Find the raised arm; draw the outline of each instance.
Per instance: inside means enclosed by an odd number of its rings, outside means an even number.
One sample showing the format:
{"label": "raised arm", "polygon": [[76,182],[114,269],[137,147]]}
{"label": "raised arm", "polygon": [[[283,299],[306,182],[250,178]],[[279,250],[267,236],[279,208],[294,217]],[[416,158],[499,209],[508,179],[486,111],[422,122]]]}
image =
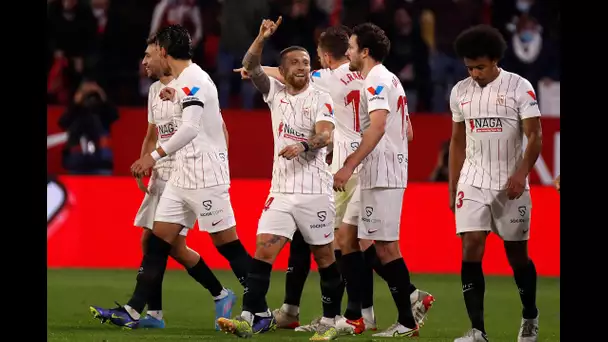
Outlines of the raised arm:
{"label": "raised arm", "polygon": [[262,94],[266,95],[270,90],[270,80],[268,76],[264,71],[261,65],[261,56],[264,45],[266,41],[276,30],[282,21],[282,17],[279,17],[276,23],[270,20],[265,19],[262,23],[258,35],[248,50],[242,61],[242,64],[245,70],[249,75],[254,85]]}

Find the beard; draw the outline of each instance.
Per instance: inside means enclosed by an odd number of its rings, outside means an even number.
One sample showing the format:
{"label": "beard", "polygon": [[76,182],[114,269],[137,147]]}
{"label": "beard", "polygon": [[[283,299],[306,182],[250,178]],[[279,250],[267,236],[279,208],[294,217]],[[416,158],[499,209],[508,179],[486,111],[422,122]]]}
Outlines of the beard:
{"label": "beard", "polygon": [[287,79],[288,83],[295,89],[299,90],[303,88],[308,84],[309,78],[307,77],[296,77],[296,76],[292,74],[287,77]]}
{"label": "beard", "polygon": [[349,71],[353,71],[352,72],[356,71],[360,71],[360,67],[359,64],[355,61],[351,60],[349,64]]}

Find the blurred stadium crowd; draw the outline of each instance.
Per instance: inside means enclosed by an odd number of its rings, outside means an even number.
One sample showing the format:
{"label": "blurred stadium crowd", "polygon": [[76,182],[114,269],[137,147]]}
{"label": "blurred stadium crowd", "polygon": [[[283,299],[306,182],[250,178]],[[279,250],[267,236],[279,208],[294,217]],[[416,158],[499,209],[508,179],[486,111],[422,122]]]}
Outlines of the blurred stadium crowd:
{"label": "blurred stadium crowd", "polygon": [[82,98],[83,88],[99,90],[97,98],[121,106],[127,105],[145,106],[150,81],[145,76],[141,64],[146,38],[164,25],[179,23],[190,28],[195,48],[193,59],[212,75],[219,89],[222,108],[241,108],[246,110],[264,107],[262,102],[248,82],[242,82],[232,69],[239,66],[243,55],[257,33],[262,18],[275,18],[282,14],[284,22],[265,50],[264,64],[275,65],[278,51],[290,45],[301,45],[309,50],[316,65],[316,39],[325,27],[338,24],[350,26],[370,20],[384,29],[391,39],[391,52],[384,65],[399,76],[406,90],[411,112],[448,113],[448,91],[456,81],[466,76],[466,70],[454,54],[452,44],[457,34],[467,27],[479,23],[489,23],[501,30],[509,44],[509,50],[503,62],[504,67],[529,79],[531,83],[560,81],[559,2],[550,0],[47,0],[47,25],[48,29],[47,62],[48,79],[47,90],[49,104],[69,105]]}

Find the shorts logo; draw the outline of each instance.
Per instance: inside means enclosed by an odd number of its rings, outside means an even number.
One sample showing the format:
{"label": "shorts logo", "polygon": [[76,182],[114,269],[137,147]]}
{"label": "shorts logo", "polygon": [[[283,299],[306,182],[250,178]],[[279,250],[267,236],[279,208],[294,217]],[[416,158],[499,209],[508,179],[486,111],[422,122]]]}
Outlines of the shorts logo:
{"label": "shorts logo", "polygon": [[518,209],[520,216],[522,216],[523,217],[526,213],[527,209],[526,206],[519,206]]}
{"label": "shorts logo", "polygon": [[404,155],[402,154],[398,154],[397,157],[398,161],[400,164],[403,163],[404,159]]}
{"label": "shorts logo", "polygon": [[210,200],[206,200],[202,202],[203,207],[208,211],[212,209],[212,201]]}
{"label": "shorts logo", "polygon": [[368,207],[365,207],[365,211],[367,216],[369,217],[373,214],[374,208],[370,206],[366,206]]}
{"label": "shorts logo", "polygon": [[218,154],[220,159],[224,162],[225,160],[226,162],[226,154],[222,152]]}
{"label": "shorts logo", "polygon": [[357,149],[359,146],[360,145],[359,142],[352,142],[351,145],[351,149],[352,147],[353,151]]}
{"label": "shorts logo", "polygon": [[317,216],[321,222],[324,222],[326,220],[327,216],[327,212],[325,211],[319,211],[317,214]]}

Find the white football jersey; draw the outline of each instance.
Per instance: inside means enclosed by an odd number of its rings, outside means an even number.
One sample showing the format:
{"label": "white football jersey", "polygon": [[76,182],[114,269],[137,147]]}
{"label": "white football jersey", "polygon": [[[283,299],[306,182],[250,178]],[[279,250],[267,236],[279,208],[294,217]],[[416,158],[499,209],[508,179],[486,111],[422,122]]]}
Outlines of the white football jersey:
{"label": "white football jersey", "polygon": [[220,109],[217,89],[209,75],[196,64],[192,62],[179,76],[175,81],[177,98],[181,111],[174,117],[178,130],[182,122],[183,105],[190,101],[199,101],[203,103],[203,114],[198,135],[189,143],[175,153],[176,158],[170,180],[177,187],[188,189],[195,189],[206,188],[221,185],[230,184],[230,179],[227,147],[223,127],[223,121]]}
{"label": "white football jersey", "polygon": [[[346,158],[358,148],[361,139],[360,116],[360,109],[361,91],[363,87],[363,78],[359,72],[353,72],[349,70],[349,63],[347,62],[332,70],[327,68],[314,71],[311,74],[311,84],[316,88],[325,92],[329,93],[332,98],[335,107],[334,109],[336,124],[333,137],[333,154],[331,168],[331,172],[335,174],[343,165]],[[357,167],[355,174],[359,169]]]}
{"label": "white football jersey", "polygon": [[385,133],[374,149],[363,161],[359,177],[361,189],[369,189],[378,187],[387,188],[407,188],[408,152],[407,130],[408,126],[408,112],[406,95],[399,79],[382,64],[378,64],[371,69],[364,82],[364,86],[362,90],[361,108],[361,123],[363,130],[367,129],[371,122],[370,115],[373,111],[381,109],[387,110],[388,114],[385,129]]}
{"label": "white football jersey", "polygon": [[[534,89],[529,81],[516,74],[501,70],[499,76],[485,87],[481,87],[470,77],[457,83],[452,90],[450,98],[450,105],[452,113],[452,120],[456,122],[465,122],[466,130],[466,157],[459,178],[459,183],[466,184],[484,189],[500,190],[505,189],[508,179],[519,166],[523,158],[522,148],[523,138],[523,132],[521,120],[541,116]],[[529,188],[528,179],[525,188]]]}
{"label": "white football jersey", "polygon": [[315,124],[320,121],[327,121],[335,124],[333,110],[333,102],[329,94],[310,86],[304,91],[294,96],[287,93],[285,85],[270,76],[270,91],[264,96],[264,100],[270,108],[273,133],[274,137],[274,154],[271,192],[286,193],[315,194],[333,194],[332,186],[333,178],[326,162],[327,148],[325,147],[312,151],[304,152],[292,160],[288,160],[278,155],[284,147],[299,142],[308,141],[315,133]]}
{"label": "white football jersey", "polygon": [[[173,79],[166,85],[158,81],[154,82],[149,88],[148,101],[148,123],[156,125],[157,137],[156,147],[160,147],[160,142],[166,142],[176,131],[176,126],[174,120],[174,116],[181,112],[181,108],[179,104],[174,102],[161,100],[159,95],[161,90],[167,87],[175,88],[175,83]],[[175,159],[174,155],[164,157],[157,161],[153,169],[153,177],[166,181],[169,180]]]}

